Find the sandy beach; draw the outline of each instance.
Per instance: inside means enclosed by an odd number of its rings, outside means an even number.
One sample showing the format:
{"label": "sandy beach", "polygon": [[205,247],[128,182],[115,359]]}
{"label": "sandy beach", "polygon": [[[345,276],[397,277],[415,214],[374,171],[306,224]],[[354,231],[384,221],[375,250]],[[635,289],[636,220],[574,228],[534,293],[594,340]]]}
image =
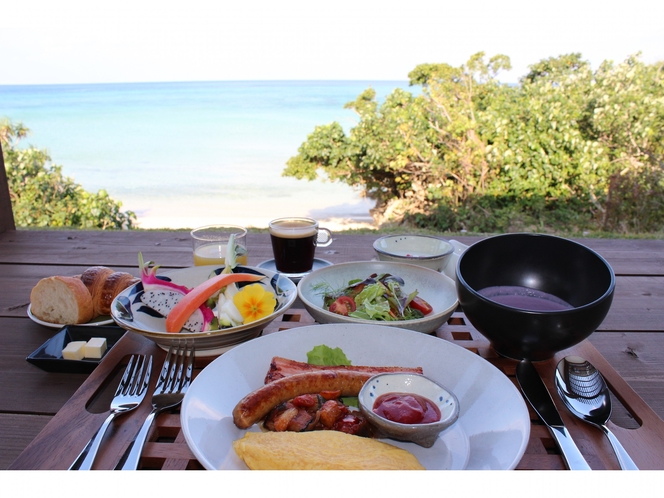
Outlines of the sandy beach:
{"label": "sandy beach", "polygon": [[137,227],[143,229],[187,229],[212,224],[232,224],[256,228],[267,228],[269,221],[276,218],[290,216],[301,216],[314,218],[319,221],[319,225],[334,231],[363,228],[368,229],[377,229],[368,211],[373,208],[374,202],[364,198],[357,194],[349,193],[347,189],[339,189],[329,184],[324,192],[316,189],[291,195],[281,201],[267,198],[254,199],[249,202],[242,200],[217,199],[208,197],[194,199],[188,198],[167,199],[158,197],[150,198],[143,197],[123,199],[122,210],[131,210],[137,214]]}

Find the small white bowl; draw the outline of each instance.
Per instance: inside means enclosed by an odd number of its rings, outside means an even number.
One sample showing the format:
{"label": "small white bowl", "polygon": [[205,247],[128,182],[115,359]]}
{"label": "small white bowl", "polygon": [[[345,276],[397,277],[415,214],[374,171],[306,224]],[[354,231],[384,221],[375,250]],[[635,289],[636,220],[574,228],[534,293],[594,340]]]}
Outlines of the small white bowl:
{"label": "small white bowl", "polygon": [[[337,264],[315,270],[300,281],[297,287],[298,296],[310,315],[319,323],[354,323],[380,325],[402,328],[427,333],[432,333],[445,323],[456,309],[458,302],[455,282],[444,274],[422,267],[410,264],[392,262],[364,261]],[[404,291],[408,293],[417,290],[419,296],[430,304],[434,311],[422,318],[410,320],[386,321],[370,320],[345,316],[331,312],[324,308],[324,287],[334,290],[345,288],[350,280],[365,279],[374,273],[379,274],[388,273],[402,278],[405,282]]]}
{"label": "small white bowl", "polygon": [[446,267],[451,256],[455,249],[453,245],[448,241],[438,237],[423,235],[389,235],[380,238],[373,242],[373,247],[381,261],[391,261],[409,263],[429,268],[440,272]]}
{"label": "small white bowl", "polygon": [[[390,438],[402,441],[409,441],[428,448],[434,445],[440,433],[454,423],[458,418],[460,409],[457,397],[451,392],[424,375],[405,373],[386,373],[371,377],[363,386],[358,396],[360,410],[371,424],[386,436]],[[403,393],[416,394],[431,400],[439,409],[442,417],[437,422],[422,424],[403,424],[389,420],[377,414],[373,410],[374,403],[381,396],[390,393]]]}

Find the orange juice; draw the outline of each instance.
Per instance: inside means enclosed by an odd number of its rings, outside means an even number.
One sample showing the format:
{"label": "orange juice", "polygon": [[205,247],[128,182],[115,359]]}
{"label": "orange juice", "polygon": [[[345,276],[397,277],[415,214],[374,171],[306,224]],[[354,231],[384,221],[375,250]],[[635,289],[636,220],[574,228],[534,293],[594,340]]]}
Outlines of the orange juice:
{"label": "orange juice", "polygon": [[[227,249],[227,245],[224,243],[212,243],[199,246],[195,249],[193,256],[195,266],[210,265],[225,265],[225,258]],[[247,249],[238,245],[236,247],[237,252],[236,263],[242,265],[247,265],[248,260]]]}

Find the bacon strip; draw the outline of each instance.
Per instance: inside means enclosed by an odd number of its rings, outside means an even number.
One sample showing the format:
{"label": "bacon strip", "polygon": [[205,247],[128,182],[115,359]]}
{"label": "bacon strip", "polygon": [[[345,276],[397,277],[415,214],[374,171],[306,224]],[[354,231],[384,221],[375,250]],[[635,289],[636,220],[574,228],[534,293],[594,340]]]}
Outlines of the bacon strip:
{"label": "bacon strip", "polygon": [[341,371],[363,373],[373,375],[392,372],[405,372],[409,373],[424,374],[421,367],[376,366],[327,366],[313,365],[281,357],[273,357],[264,381],[267,384],[282,378],[302,373],[320,371]]}

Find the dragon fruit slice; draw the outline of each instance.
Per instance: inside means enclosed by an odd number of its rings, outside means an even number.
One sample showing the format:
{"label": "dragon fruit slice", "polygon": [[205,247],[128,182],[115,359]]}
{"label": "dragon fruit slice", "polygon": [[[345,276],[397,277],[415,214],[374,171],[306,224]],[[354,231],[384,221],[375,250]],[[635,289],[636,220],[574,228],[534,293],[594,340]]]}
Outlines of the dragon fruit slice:
{"label": "dragon fruit slice", "polygon": [[[141,253],[139,253],[139,265],[141,272],[141,279],[143,287],[143,293],[140,297],[141,301],[147,306],[166,317],[170,311],[181,298],[191,290],[189,288],[158,278],[156,272],[159,266],[154,266],[151,270],[149,267],[151,262],[144,263],[144,261]],[[206,304],[202,304],[183,325],[185,329],[192,332],[200,332],[209,330],[211,322],[214,318],[214,313]]]}

